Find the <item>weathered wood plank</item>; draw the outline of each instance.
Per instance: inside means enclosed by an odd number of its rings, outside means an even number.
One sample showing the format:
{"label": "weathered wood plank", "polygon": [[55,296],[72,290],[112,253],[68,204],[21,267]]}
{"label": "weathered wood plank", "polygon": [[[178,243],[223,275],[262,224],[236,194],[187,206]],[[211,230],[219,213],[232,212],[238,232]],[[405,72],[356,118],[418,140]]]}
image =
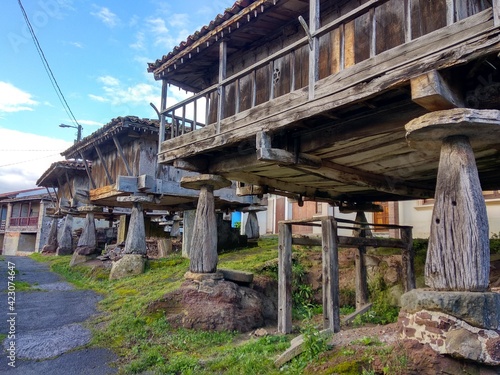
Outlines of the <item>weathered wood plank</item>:
{"label": "weathered wood plank", "polygon": [[336,223],[334,218],[327,218],[322,220],[321,224],[322,230],[322,262],[323,308],[324,328],[329,329],[333,332],[339,332],[340,328],[339,275],[338,250],[336,238],[337,234]]}
{"label": "weathered wood plank", "polygon": [[122,147],[120,143],[118,137],[117,139],[116,135],[113,135],[113,140],[118,151],[118,153],[126,169],[128,176],[132,176],[133,174],[128,162],[126,158]]}
{"label": "weathered wood plank", "polygon": [[489,283],[489,229],[485,204],[476,168],[474,155],[467,137],[454,136],[444,139],[441,153],[437,179],[436,192],[425,272],[426,284],[436,290],[473,291],[486,291]]}
{"label": "weathered wood plank", "polygon": [[402,241],[406,243],[407,247],[402,250],[402,257],[403,275],[404,279],[403,284],[405,288],[405,292],[409,291],[416,288],[416,279],[414,267],[414,252],[413,245],[412,228],[408,227],[409,228],[401,228],[401,237]]}
{"label": "weathered wood plank", "polygon": [[[366,255],[366,246],[358,246],[355,256],[355,273],[356,309],[358,310],[368,303],[368,280],[365,257]],[[366,216],[363,211],[358,211],[356,215],[356,221],[360,223],[357,227],[362,230],[353,231],[353,237],[365,238],[366,237],[371,237],[371,232],[367,224]]]}
{"label": "weathered wood plank", "polygon": [[[477,54],[500,49],[498,45],[500,39],[498,30],[490,30],[493,23],[491,9],[456,23],[447,28],[436,31],[428,36],[394,48],[364,62],[357,64],[349,69],[318,82],[315,100],[308,105],[304,105],[307,99],[304,90],[297,90],[270,103],[254,108],[250,114],[246,111],[226,119],[221,125],[221,135],[215,135],[213,127],[209,125],[203,129],[166,142],[162,146],[161,162],[166,162],[202,151],[207,151],[229,143],[238,142],[256,133],[255,126],[260,130],[276,130],[290,124],[290,112],[295,120],[306,118],[319,112],[328,110],[371,95],[411,77],[421,74],[430,69],[466,62]],[[361,84],[362,90],[356,87]],[[380,76],[381,71],[386,73]]]}
{"label": "weathered wood plank", "polygon": [[418,77],[411,79],[412,100],[429,111],[433,111],[449,109],[459,107],[465,107],[462,93],[455,88],[448,82],[444,78],[438,71],[434,70],[430,72]]}
{"label": "weathered wood plank", "polygon": [[292,329],[292,245],[292,238],[291,227],[289,224],[279,223],[278,266],[278,332],[286,334],[291,333]]}

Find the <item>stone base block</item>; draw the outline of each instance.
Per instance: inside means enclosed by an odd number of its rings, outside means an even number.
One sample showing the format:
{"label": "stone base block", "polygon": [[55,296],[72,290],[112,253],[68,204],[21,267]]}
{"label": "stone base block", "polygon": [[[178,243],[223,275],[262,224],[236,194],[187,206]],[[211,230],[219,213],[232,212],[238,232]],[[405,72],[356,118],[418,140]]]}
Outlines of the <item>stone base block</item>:
{"label": "stone base block", "polygon": [[453,292],[435,291],[419,289],[415,289],[401,296],[401,304],[402,310],[410,313],[414,313],[422,310],[441,311],[466,322],[473,326],[481,328],[496,330],[500,330],[500,294],[488,292]]}
{"label": "stone base block", "polygon": [[82,264],[88,261],[92,260],[96,258],[96,255],[81,255],[76,252],[74,252],[71,260],[69,266],[71,267],[75,266],[79,264]]}
{"label": "stone base block", "polygon": [[423,344],[427,344],[438,353],[450,355],[457,358],[462,358],[489,365],[500,365],[500,332],[499,328],[500,314],[499,304],[500,296],[495,293],[449,292],[414,290],[402,296],[402,308],[399,318],[402,328],[402,337],[406,339],[415,340]]}
{"label": "stone base block", "polygon": [[213,280],[220,280],[224,279],[223,273],[218,271],[214,273],[196,273],[189,271],[184,274],[185,279],[190,280],[198,281]]}
{"label": "stone base block", "polygon": [[138,254],[125,254],[121,259],[113,263],[109,278],[109,280],[113,280],[136,275],[144,273],[145,263],[145,259],[142,255]]}

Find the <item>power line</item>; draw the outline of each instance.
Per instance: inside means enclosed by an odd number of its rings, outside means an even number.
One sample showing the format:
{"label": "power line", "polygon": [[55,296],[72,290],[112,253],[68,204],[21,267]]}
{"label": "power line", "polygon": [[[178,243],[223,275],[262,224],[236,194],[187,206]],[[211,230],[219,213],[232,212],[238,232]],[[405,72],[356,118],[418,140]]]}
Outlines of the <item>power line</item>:
{"label": "power line", "polygon": [[54,157],[61,154],[52,154],[54,155],[50,155],[42,157],[40,157],[35,159],[20,161],[11,163],[2,165],[0,165],[0,168],[5,167],[21,164],[29,162],[36,161],[41,159],[45,159],[50,157]]}
{"label": "power line", "polygon": [[40,45],[23,6],[21,0],[17,0],[21,10],[24,18],[38,53],[42,61],[44,68],[59,99],[65,110],[68,115],[77,126],[80,126],[69,106],[59,86],[50,66]]}

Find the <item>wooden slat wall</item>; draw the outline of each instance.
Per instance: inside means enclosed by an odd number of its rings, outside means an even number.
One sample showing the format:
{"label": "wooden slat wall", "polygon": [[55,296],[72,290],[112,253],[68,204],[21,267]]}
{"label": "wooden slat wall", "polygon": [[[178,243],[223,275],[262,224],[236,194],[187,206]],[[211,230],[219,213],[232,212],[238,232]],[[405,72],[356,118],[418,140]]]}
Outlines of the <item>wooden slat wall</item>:
{"label": "wooden slat wall", "polygon": [[[342,25],[319,38],[320,51],[319,56],[319,80],[404,43],[406,36],[407,41],[420,37],[448,25],[447,14],[451,14],[455,22],[491,7],[491,0],[419,0],[389,0],[347,23]],[[232,83],[225,88],[225,118],[291,92],[308,86],[309,46],[305,45],[296,50],[291,54],[281,57]],[[304,31],[299,27],[290,33],[288,29],[279,31],[280,35],[261,46],[256,46],[241,54],[233,53],[228,61],[229,75],[234,74],[278,51],[303,36]],[[321,4],[328,6],[321,15],[321,23],[326,24],[342,16],[363,4],[369,0],[335,2],[335,4]],[[210,95],[209,123],[215,123],[218,97],[215,92]],[[406,11],[407,3],[409,11],[408,35],[405,36]],[[279,69],[280,79],[273,83],[273,72]],[[453,6],[452,10],[447,10],[447,4]]]}

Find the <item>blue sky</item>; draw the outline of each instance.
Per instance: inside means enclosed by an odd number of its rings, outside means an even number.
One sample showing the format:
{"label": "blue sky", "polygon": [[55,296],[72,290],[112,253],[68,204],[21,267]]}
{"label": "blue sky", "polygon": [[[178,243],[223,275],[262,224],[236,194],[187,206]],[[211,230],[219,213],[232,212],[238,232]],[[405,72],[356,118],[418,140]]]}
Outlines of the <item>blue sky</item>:
{"label": "blue sky", "polygon": [[[189,35],[207,24],[226,9],[234,4],[235,0],[140,0],[21,0],[50,67],[74,116],[83,127],[83,136],[87,136],[115,117],[128,115],[157,118],[149,103],[153,102],[159,108],[161,83],[154,80],[152,74],[147,72],[147,62],[152,62],[169,52]],[[70,146],[76,137],[76,129],[61,129],[59,123],[75,125],[61,103],[46,72],[29,33],[17,0],[2,0],[0,10],[0,193],[35,187],[36,180],[54,162],[63,158],[58,154]],[[186,94],[173,87],[169,95],[169,106],[173,101],[183,99]]]}

